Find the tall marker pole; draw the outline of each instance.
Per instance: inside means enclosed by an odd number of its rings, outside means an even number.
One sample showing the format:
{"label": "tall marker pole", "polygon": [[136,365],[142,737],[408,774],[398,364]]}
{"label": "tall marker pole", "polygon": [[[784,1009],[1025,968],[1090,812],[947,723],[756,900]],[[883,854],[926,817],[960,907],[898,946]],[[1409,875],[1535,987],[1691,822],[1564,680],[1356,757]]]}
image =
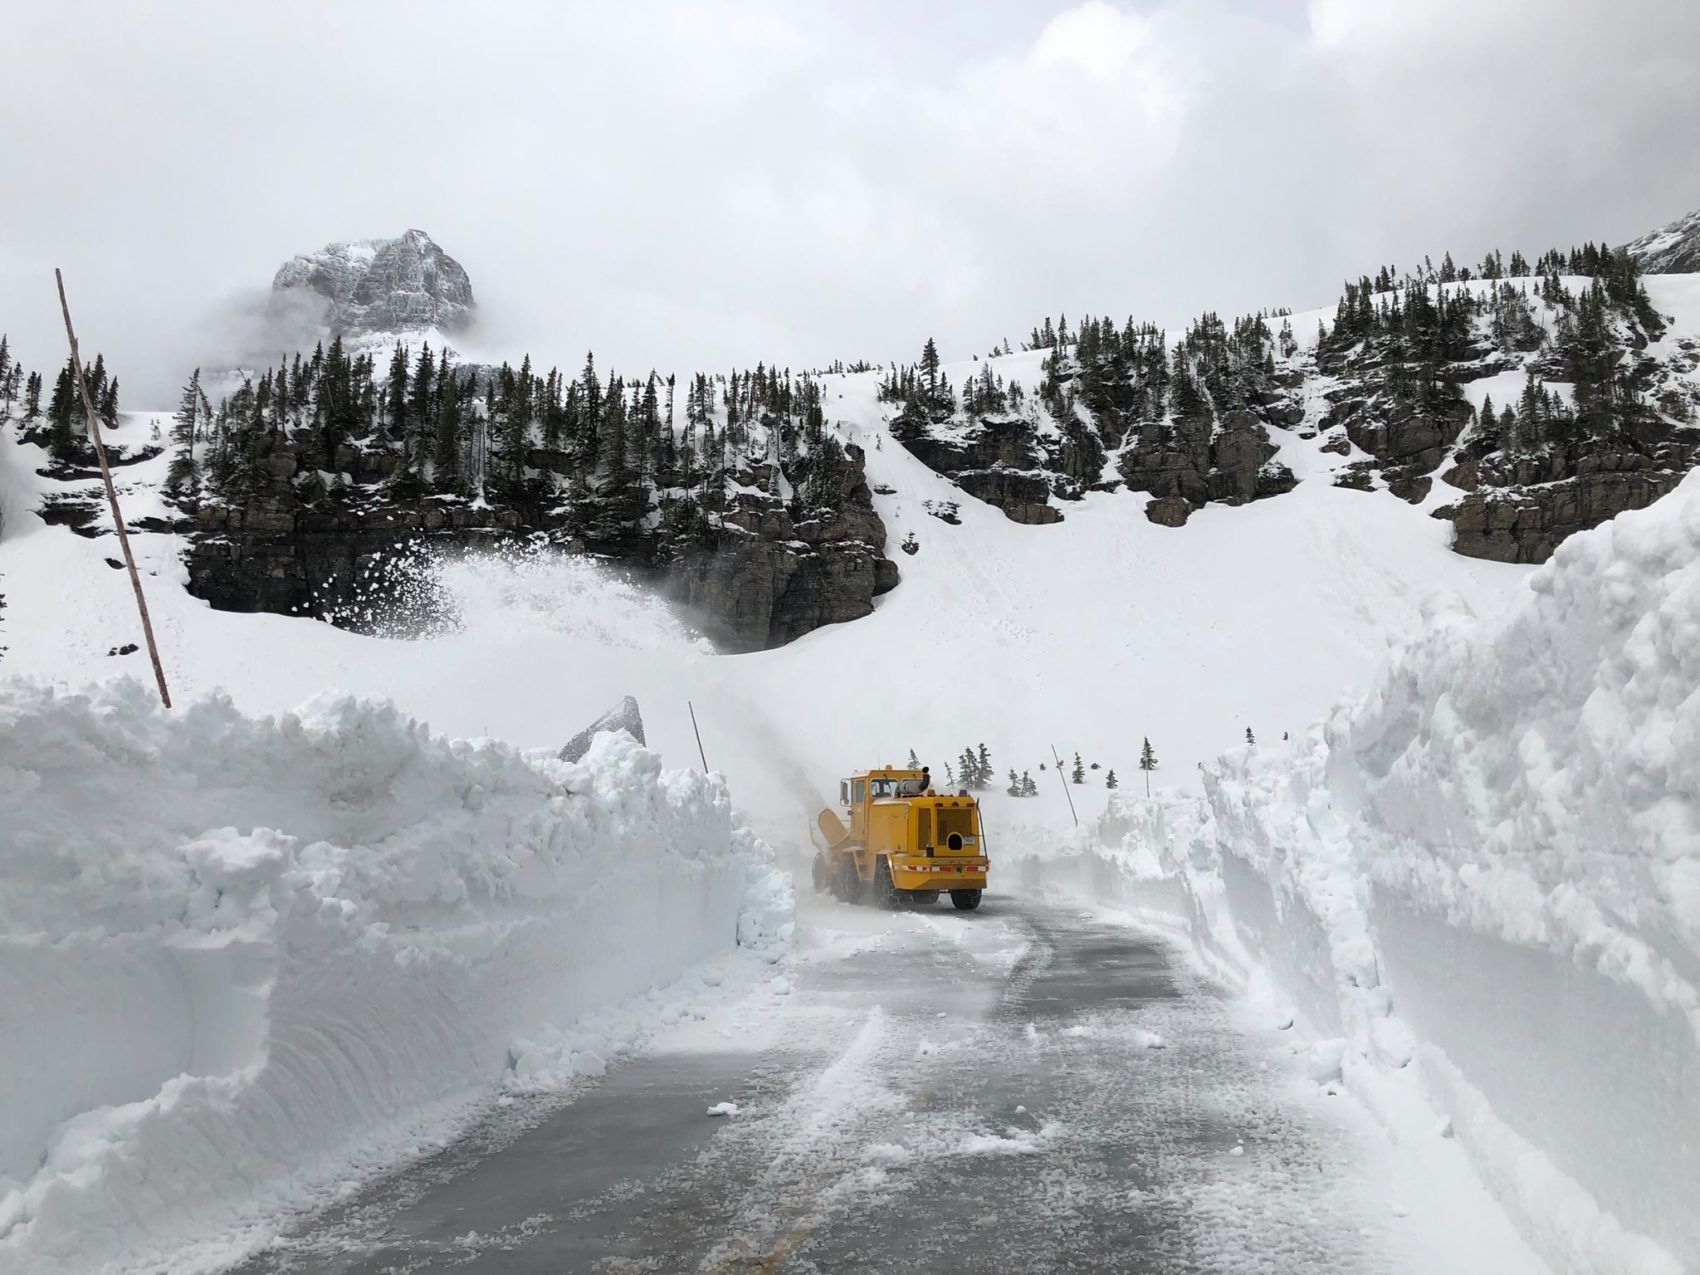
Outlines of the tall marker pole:
{"label": "tall marker pole", "polygon": [[702,762],[703,769],[705,774],[709,773],[703,748],[693,704],[688,699],[687,704],[693,725],[693,730],[699,750],[699,758]]}
{"label": "tall marker pole", "polygon": [[103,442],[98,415],[91,400],[83,372],[61,273],[56,267],[55,276],[71,353],[74,373],[112,514],[116,533],[134,593],[144,635],[162,703],[167,709],[171,702],[146,603],[143,588],[130,545]]}
{"label": "tall marker pole", "polygon": [[1067,779],[1062,775],[1060,758],[1053,743],[1053,756],[1058,777],[1064,788],[1074,821],[1074,825],[1078,828],[1078,815],[1075,809]]}

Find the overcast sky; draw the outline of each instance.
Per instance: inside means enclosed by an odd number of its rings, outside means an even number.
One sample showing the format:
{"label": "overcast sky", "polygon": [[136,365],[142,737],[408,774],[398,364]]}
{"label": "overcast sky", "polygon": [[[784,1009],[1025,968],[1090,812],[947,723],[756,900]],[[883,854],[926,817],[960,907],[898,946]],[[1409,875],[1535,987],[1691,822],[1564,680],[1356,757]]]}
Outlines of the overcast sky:
{"label": "overcast sky", "polygon": [[921,0],[557,3],[226,3],[16,0],[0,25],[0,324],[32,367],[62,358],[50,270],[64,267],[85,344],[106,351],[134,407],[167,406],[192,365],[218,357],[220,329],[289,256],[332,240],[427,230],[468,269],[481,306],[482,345],[573,367],[592,346],[602,366],[629,372],[912,356],[928,334],[957,359],[1021,335],[1048,313],[1104,313],[1176,323],[1200,311],[1331,305],[1342,277],[1433,255],[1631,238],[1700,205],[1700,4],[1693,0],[1139,0]]}

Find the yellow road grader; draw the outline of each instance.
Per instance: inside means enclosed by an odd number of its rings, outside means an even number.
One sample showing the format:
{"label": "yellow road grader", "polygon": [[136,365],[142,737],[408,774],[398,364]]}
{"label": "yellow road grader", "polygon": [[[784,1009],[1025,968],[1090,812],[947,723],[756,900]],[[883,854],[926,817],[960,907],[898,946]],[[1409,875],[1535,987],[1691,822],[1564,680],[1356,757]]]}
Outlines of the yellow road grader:
{"label": "yellow road grader", "polygon": [[840,782],[840,805],[844,814],[823,808],[816,821],[826,847],[817,851],[812,867],[813,887],[848,902],[868,901],[883,906],[934,904],[947,891],[955,908],[969,911],[979,907],[989,868],[977,801],[964,792],[949,796],[933,790],[926,770],[886,767],[857,773]]}

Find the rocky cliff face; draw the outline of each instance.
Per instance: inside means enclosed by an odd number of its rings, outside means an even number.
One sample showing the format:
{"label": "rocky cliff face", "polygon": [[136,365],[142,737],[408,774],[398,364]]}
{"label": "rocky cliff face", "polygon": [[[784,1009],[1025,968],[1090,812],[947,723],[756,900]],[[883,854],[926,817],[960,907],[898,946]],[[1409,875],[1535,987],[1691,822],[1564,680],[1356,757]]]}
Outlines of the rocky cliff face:
{"label": "rocky cliff face", "polygon": [[476,306],[467,272],[422,230],[412,229],[396,239],[372,239],[329,244],[317,252],[297,256],[280,268],[272,283],[274,294],[307,294],[327,307],[328,336],[352,337],[433,330],[452,335],[468,328]]}
{"label": "rocky cliff face", "polygon": [[1700,272],[1700,210],[1696,210],[1656,231],[1625,245],[1624,250],[1636,259],[1643,273],[1652,274]]}
{"label": "rocky cliff face", "polygon": [[686,538],[670,537],[660,530],[586,530],[582,519],[556,499],[523,499],[495,504],[439,496],[403,501],[384,492],[397,471],[395,454],[346,446],[336,462],[353,483],[347,491],[304,503],[297,477],[317,460],[315,440],[303,432],[294,439],[279,437],[260,460],[251,490],[240,501],[202,504],[187,559],[190,591],[220,609],[314,616],[355,628],[383,618],[381,580],[387,562],[418,549],[455,553],[544,537],[562,553],[594,553],[637,573],[682,605],[691,623],[726,651],[743,652],[778,646],[821,626],[871,614],[874,597],[898,584],[898,567],[884,556],[886,529],[873,508],[860,448],[847,446],[829,478],[846,493],[838,509],[795,520],[778,494],[780,476],[767,466],[753,466],[730,474],[735,494],[712,530]]}

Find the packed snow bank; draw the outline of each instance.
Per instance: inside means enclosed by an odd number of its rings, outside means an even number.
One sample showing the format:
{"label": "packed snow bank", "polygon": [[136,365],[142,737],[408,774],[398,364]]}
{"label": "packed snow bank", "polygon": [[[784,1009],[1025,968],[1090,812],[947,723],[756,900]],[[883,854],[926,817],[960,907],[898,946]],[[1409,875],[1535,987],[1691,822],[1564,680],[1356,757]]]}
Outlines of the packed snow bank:
{"label": "packed snow bank", "polygon": [[1304,741],[1236,751],[1206,770],[1206,802],[1118,800],[1062,860],[1031,865],[1029,879],[1048,880],[1186,932],[1211,965],[1235,980],[1268,979],[1321,1037],[1310,1053],[1312,1076],[1356,1091],[1403,1136],[1420,1136],[1406,1101],[1414,1089],[1447,1112],[1449,1127],[1530,1239],[1557,1268],[1576,1272],[1700,1270],[1700,847],[1700,474],[1662,502],[1567,541],[1507,615],[1488,623],[1436,612],[1371,693],[1346,704]]}
{"label": "packed snow bank", "polygon": [[580,1015],[638,996],[740,943],[774,955],[787,936],[789,896],[764,847],[737,825],[720,780],[662,768],[657,757],[623,736],[601,735],[578,765],[488,742],[449,741],[380,702],[327,698],[294,715],[252,720],[216,696],[167,714],[134,682],[69,696],[35,683],[0,684],[0,1181],[0,1271],[47,1271],[162,1262],[188,1241],[237,1234],[256,1217],[311,1198],[379,1144],[390,1155],[503,1079],[527,1089],[601,1067],[597,1052],[567,1030]]}

